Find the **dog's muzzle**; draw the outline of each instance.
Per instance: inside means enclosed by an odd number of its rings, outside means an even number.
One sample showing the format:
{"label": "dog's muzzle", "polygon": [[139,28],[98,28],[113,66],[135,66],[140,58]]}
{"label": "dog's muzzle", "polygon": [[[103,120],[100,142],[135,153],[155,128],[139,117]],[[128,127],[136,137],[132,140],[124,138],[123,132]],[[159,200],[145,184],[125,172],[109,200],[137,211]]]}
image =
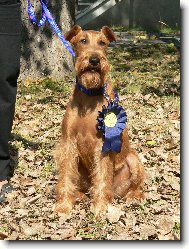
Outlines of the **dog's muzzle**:
{"label": "dog's muzzle", "polygon": [[99,65],[100,61],[100,59],[98,57],[94,56],[93,56],[89,58],[89,62],[92,66],[96,66],[95,67]]}

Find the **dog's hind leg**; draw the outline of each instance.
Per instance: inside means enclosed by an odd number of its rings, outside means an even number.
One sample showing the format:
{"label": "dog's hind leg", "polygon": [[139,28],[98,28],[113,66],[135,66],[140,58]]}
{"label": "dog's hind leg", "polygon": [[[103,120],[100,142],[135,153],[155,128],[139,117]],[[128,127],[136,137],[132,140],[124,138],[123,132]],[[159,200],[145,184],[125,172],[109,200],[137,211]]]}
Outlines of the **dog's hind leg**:
{"label": "dog's hind leg", "polygon": [[115,197],[120,196],[118,197],[123,197],[128,191],[131,185],[131,179],[130,181],[131,175],[130,170],[128,165],[127,162],[124,162],[124,166],[120,168],[120,169],[115,172],[113,183],[113,188]]}
{"label": "dog's hind leg", "polygon": [[60,143],[57,147],[56,152],[55,159],[58,167],[59,175],[58,183],[56,187],[57,202],[55,208],[55,212],[62,213],[70,213],[76,200],[80,197],[78,189],[79,174],[78,169],[78,156],[76,144],[73,140],[66,141],[62,139]]}
{"label": "dog's hind leg", "polygon": [[114,186],[114,192],[115,196],[119,196],[130,201],[134,199],[140,200],[144,198],[143,191],[144,171],[143,165],[142,164],[135,150],[131,149],[129,153],[127,154],[126,159],[124,163],[124,166],[119,170],[118,171],[114,177],[113,188]]}
{"label": "dog's hind leg", "polygon": [[140,200],[144,199],[143,187],[144,183],[144,168],[135,150],[133,149],[132,148],[126,158],[126,161],[129,167],[131,174],[131,179],[130,177],[131,184],[130,188],[126,195],[123,197],[128,201],[137,200],[142,201]]}

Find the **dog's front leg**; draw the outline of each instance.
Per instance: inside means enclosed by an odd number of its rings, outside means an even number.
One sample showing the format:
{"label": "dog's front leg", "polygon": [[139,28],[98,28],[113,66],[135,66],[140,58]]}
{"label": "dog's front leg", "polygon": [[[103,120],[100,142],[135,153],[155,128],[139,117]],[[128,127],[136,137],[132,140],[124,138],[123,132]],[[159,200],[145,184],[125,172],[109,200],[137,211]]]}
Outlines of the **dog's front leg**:
{"label": "dog's front leg", "polygon": [[63,139],[58,146],[56,152],[56,158],[55,158],[58,166],[59,176],[58,183],[56,187],[57,203],[55,207],[55,212],[68,214],[69,213],[70,213],[76,200],[77,200],[77,188],[79,176],[78,169],[78,155],[76,145],[73,140],[69,139],[66,140],[66,142],[64,138],[64,142]]}
{"label": "dog's front leg", "polygon": [[113,164],[109,156],[110,155],[104,156],[102,155],[100,150],[95,155],[95,163],[94,167],[91,181],[92,183],[92,193],[93,195],[92,210],[97,218],[98,218],[104,215],[107,210],[108,206],[108,205],[111,201],[113,197],[112,182],[113,184]]}

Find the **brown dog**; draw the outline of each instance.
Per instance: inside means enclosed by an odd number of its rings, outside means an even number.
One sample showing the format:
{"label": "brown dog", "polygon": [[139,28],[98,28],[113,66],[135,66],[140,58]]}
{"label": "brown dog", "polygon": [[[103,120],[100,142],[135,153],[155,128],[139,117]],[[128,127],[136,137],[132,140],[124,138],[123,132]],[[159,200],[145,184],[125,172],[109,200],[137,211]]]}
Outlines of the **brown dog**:
{"label": "brown dog", "polygon": [[76,60],[75,65],[78,81],[83,88],[93,90],[95,96],[88,96],[80,87],[76,86],[67,108],[62,124],[62,135],[60,143],[57,148],[56,159],[59,170],[59,178],[56,191],[58,201],[55,207],[55,212],[66,213],[70,213],[76,200],[82,198],[86,192],[90,190],[90,194],[92,195],[93,211],[97,217],[106,212],[108,205],[112,200],[114,196],[119,196],[124,198],[139,199],[143,198],[142,190],[144,175],[144,169],[135,151],[130,148],[128,134],[125,128],[121,136],[122,145],[119,153],[112,152],[102,153],[103,137],[103,133],[97,130],[97,121],[98,111],[101,111],[103,105],[107,105],[107,100],[99,90],[103,88],[106,82],[108,82],[106,92],[113,100],[114,94],[111,82],[108,78],[108,73],[110,69],[105,52],[109,43],[116,40],[114,33],[107,27],[103,27],[100,32],[90,30],[85,32],[76,24],[65,36],[66,40],[72,44],[76,54]]}

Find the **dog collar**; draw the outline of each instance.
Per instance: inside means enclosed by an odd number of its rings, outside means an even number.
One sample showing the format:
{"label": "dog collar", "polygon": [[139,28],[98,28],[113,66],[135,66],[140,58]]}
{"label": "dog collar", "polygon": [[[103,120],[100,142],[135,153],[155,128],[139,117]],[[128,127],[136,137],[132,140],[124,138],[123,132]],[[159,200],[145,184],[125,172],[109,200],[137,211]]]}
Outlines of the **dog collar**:
{"label": "dog collar", "polygon": [[80,84],[78,80],[76,80],[76,85],[79,91],[80,91],[89,96],[100,96],[104,94],[107,87],[108,82],[105,83],[104,87],[97,88],[93,88],[89,89],[85,88],[84,86]]}

